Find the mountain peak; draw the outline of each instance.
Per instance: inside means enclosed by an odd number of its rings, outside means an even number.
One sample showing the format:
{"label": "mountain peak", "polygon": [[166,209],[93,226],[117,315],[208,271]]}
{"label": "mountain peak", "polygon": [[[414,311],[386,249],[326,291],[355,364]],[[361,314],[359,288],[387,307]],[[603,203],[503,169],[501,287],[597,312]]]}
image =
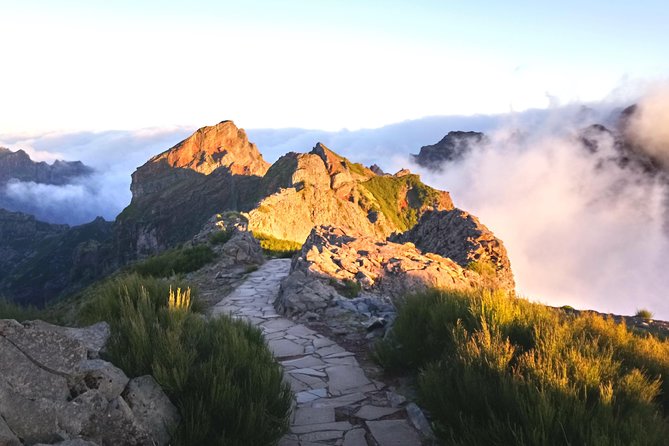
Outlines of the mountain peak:
{"label": "mountain peak", "polygon": [[255,144],[250,143],[244,130],[239,128],[230,120],[226,120],[214,125],[200,128],[190,136],[165,152],[151,159],[149,163],[165,162],[171,167],[189,169],[207,175],[221,167],[227,167],[232,174],[262,176],[267,170],[269,165],[262,157]]}

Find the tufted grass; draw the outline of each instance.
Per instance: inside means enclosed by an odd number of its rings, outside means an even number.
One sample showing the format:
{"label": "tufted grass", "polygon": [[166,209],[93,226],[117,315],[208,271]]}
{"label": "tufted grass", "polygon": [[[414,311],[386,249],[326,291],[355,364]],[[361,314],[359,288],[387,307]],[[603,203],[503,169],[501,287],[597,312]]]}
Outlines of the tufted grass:
{"label": "tufted grass", "polygon": [[23,306],[8,300],[0,295],[0,319],[13,319],[20,322],[30,320],[38,319],[43,317],[42,311],[32,306]]}
{"label": "tufted grass", "polygon": [[664,445],[669,434],[669,342],[631,332],[626,326],[592,313],[570,314],[564,311],[512,298],[498,291],[457,292],[451,291],[432,291],[407,298],[402,305],[391,336],[377,345],[375,358],[390,372],[401,373],[410,372],[417,376],[419,400],[434,418],[437,435],[445,445]]}
{"label": "tufted grass", "polygon": [[193,296],[184,296],[187,284],[141,276],[135,274],[112,279],[98,289],[98,296],[81,316],[87,323],[105,319],[110,322],[112,334],[108,346],[108,358],[130,376],[153,375],[180,412],[182,420],[173,438],[174,445],[274,445],[287,430],[292,397],[289,386],[284,381],[281,367],[276,363],[259,330],[244,322],[222,317],[210,320],[193,312]]}
{"label": "tufted grass", "polygon": [[302,244],[289,240],[278,239],[268,234],[253,232],[253,236],[259,241],[264,253],[269,256],[279,258],[289,258],[302,249]]}

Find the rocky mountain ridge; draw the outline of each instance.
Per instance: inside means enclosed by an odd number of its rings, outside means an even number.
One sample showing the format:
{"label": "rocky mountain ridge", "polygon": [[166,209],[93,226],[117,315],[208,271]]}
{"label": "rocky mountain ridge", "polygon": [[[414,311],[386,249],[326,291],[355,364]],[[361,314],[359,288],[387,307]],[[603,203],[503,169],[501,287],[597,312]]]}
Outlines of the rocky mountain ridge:
{"label": "rocky mountain ridge", "polygon": [[0,147],[0,184],[12,180],[58,185],[68,184],[75,178],[89,175],[93,173],[93,169],[85,165],[80,161],[74,161],[72,162],[57,160],[50,164],[43,162],[34,162],[24,150],[13,151],[6,148]]}
{"label": "rocky mountain ridge", "polygon": [[247,213],[250,231],[277,239],[302,243],[314,226],[325,224],[355,228],[363,233],[386,237],[396,231],[403,231],[415,224],[422,213],[431,209],[451,210],[454,206],[447,192],[438,191],[423,184],[418,176],[409,174],[381,175],[359,164],[353,163],[319,143],[308,153],[287,153],[269,167],[256,148],[231,121],[223,121],[215,126],[205,127],[167,151],[151,159],[134,173],[131,189],[133,193],[132,203],[118,216],[116,228],[116,250],[122,262],[152,254],[190,239],[211,215],[225,211],[237,211]]}

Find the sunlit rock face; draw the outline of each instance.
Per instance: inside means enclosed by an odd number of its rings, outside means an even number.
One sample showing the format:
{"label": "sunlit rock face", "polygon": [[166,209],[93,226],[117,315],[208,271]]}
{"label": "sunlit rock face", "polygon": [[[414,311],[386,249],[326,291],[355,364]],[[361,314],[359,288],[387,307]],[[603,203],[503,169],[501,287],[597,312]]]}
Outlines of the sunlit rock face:
{"label": "sunlit rock face", "polygon": [[213,126],[201,128],[188,138],[166,151],[151,159],[133,173],[131,189],[133,196],[131,203],[118,217],[116,223],[116,251],[121,262],[155,253],[191,238],[211,215],[224,210],[248,210],[256,203],[261,178],[269,166],[254,144],[250,143],[244,131],[236,127],[232,121],[225,121]]}

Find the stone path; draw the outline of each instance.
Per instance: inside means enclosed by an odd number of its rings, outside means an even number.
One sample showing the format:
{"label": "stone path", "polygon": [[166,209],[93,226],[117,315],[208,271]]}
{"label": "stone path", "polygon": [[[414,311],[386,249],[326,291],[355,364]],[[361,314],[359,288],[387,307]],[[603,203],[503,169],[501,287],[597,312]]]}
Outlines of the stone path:
{"label": "stone path", "polygon": [[426,422],[413,403],[403,408],[405,402],[402,397],[389,391],[384,384],[368,378],[352,353],[347,351],[328,338],[277,314],[273,305],[278,293],[281,280],[289,273],[290,259],[269,260],[258,270],[250,274],[246,281],[213,308],[212,315],[228,314],[234,317],[245,318],[262,330],[270,348],[283,366],[296,398],[291,425],[291,432],[282,439],[278,446],[302,446],[325,445],[356,446],[407,446],[422,445],[420,435],[414,426],[424,426]]}

